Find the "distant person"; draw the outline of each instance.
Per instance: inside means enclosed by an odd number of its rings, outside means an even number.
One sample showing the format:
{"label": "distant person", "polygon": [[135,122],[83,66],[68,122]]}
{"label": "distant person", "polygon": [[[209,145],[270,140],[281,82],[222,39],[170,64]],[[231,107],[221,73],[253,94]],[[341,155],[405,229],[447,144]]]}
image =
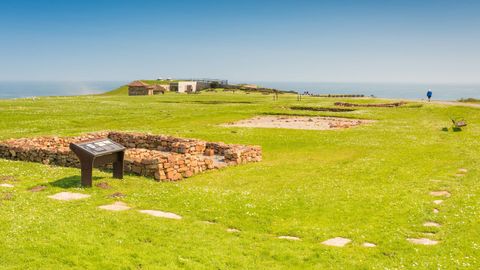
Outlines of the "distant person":
{"label": "distant person", "polygon": [[430,102],[433,92],[429,89],[427,92],[427,97],[429,102]]}

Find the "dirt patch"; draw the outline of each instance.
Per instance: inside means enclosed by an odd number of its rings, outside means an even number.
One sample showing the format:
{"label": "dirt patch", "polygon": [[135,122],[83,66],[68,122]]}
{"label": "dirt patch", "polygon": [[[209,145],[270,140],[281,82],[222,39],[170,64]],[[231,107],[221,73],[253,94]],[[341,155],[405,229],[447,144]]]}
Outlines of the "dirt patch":
{"label": "dirt patch", "polygon": [[298,106],[293,106],[289,108],[293,110],[300,110],[313,111],[317,111],[336,112],[348,112],[355,111],[355,109],[342,108],[338,108],[320,107],[316,107]]}
{"label": "dirt patch", "polygon": [[4,193],[0,196],[0,200],[13,200],[14,196],[14,194],[10,192],[6,192]]}
{"label": "dirt patch", "polygon": [[0,184],[0,187],[12,188],[15,186],[11,184],[2,183],[4,184]]}
{"label": "dirt patch", "polygon": [[223,125],[229,127],[242,127],[265,128],[279,128],[292,129],[315,130],[327,130],[347,128],[374,122],[370,120],[363,120],[332,117],[302,117],[294,116],[296,117],[288,116],[258,116],[253,118]]}
{"label": "dirt patch", "polygon": [[46,189],[48,187],[44,186],[37,186],[30,188],[29,191],[32,192],[40,192]]}
{"label": "dirt patch", "polygon": [[1,177],[0,175],[0,181],[3,182],[9,181],[10,182],[15,182],[19,180],[13,176],[6,176],[2,175]]}
{"label": "dirt patch", "polygon": [[116,192],[108,196],[111,198],[122,198],[126,197],[126,195],[122,193],[118,192]]}
{"label": "dirt patch", "polygon": [[95,186],[100,188],[103,189],[109,189],[112,187],[106,182],[101,182],[95,185]]}

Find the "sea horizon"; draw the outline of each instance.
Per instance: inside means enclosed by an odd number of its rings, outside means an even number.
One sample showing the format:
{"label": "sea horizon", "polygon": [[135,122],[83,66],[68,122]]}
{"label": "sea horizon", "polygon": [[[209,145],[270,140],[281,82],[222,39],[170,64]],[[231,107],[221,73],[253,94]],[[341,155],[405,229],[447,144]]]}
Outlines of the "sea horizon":
{"label": "sea horizon", "polygon": [[[450,83],[441,84],[437,83],[433,84],[421,83],[377,83],[351,82],[347,83],[343,82],[312,82],[290,81],[231,81],[235,84],[240,83],[256,84],[260,87],[274,88],[280,90],[296,91],[300,93],[308,92],[312,94],[358,94],[380,98],[403,99],[424,99],[428,89],[432,89],[434,95],[432,99],[443,100],[457,100],[463,98],[480,98],[480,84],[459,84]],[[25,98],[29,97],[52,96],[70,96],[100,94],[115,89],[129,82],[127,81],[0,81],[0,99]]]}

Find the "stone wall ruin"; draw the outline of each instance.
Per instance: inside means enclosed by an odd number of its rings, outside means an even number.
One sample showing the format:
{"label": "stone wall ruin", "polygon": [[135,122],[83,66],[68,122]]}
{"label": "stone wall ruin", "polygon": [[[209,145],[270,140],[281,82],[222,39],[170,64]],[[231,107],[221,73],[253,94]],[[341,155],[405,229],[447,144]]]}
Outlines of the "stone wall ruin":
{"label": "stone wall ruin", "polygon": [[[0,158],[41,163],[67,167],[80,167],[80,162],[74,153],[70,151],[68,144],[108,138],[127,147],[125,155],[125,172],[154,178],[159,181],[174,181],[189,177],[204,171],[221,168],[227,166],[262,161],[262,151],[260,146],[250,146],[210,142],[193,139],[186,139],[169,136],[140,133],[114,132],[97,132],[74,137],[45,137],[12,139],[0,142]],[[108,164],[102,168],[111,168],[111,164]]]}

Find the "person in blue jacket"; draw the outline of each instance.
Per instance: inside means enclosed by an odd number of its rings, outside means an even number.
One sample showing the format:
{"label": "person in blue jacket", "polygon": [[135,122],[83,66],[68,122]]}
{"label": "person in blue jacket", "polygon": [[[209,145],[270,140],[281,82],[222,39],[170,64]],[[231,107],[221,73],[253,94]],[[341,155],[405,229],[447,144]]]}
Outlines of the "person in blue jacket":
{"label": "person in blue jacket", "polygon": [[430,101],[433,93],[432,92],[430,88],[427,92],[427,97],[429,102]]}

